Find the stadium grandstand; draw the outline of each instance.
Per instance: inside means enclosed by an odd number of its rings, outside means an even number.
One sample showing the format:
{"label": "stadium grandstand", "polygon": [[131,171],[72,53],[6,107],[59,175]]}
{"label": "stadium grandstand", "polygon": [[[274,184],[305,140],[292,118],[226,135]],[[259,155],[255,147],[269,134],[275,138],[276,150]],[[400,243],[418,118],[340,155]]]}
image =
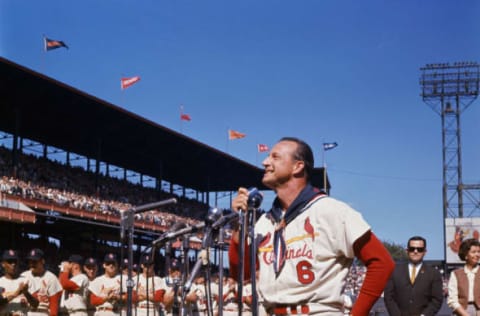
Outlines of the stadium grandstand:
{"label": "stadium grandstand", "polygon": [[[124,245],[119,241],[120,211],[141,205],[175,197],[179,202],[136,215],[134,241],[139,256],[140,249],[148,246],[163,232],[167,231],[174,223],[183,222],[187,225],[193,225],[204,220],[210,207],[216,205],[218,197],[231,197],[239,186],[265,188],[261,183],[263,170],[232,156],[60,82],[0,57],[0,70],[3,74],[0,79],[0,202],[0,249],[12,248],[26,250],[36,247],[46,250],[47,258],[54,258],[56,262],[74,252],[99,258],[108,251],[117,251]],[[316,168],[312,179],[316,186],[323,187],[324,179],[331,188],[322,168]],[[193,242],[190,247],[199,247]]]}

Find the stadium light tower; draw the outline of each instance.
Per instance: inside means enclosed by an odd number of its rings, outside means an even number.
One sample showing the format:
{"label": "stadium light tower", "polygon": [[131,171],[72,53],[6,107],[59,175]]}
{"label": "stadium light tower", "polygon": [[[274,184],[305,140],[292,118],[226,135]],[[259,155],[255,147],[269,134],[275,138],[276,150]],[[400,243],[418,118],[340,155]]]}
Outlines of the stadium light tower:
{"label": "stadium light tower", "polygon": [[[448,63],[434,64],[428,64],[424,67],[420,68],[421,72],[420,84],[422,88],[421,94],[423,101],[441,116],[442,125],[443,183],[443,204],[444,218],[451,217],[457,218],[472,217],[474,212],[480,210],[480,196],[474,192],[480,193],[480,184],[464,184],[462,178],[461,140],[460,117],[464,110],[468,108],[479,95],[480,67],[476,62],[455,62],[452,66]],[[464,212],[469,207],[469,213]],[[467,201],[463,203],[466,196]]]}

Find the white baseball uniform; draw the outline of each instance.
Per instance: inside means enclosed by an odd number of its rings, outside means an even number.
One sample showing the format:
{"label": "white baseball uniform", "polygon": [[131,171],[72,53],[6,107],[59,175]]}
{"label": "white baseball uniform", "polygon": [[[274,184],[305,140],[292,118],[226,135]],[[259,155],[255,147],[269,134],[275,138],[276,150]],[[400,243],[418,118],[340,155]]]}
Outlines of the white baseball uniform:
{"label": "white baseball uniform", "polygon": [[[268,214],[263,214],[256,224],[255,229],[257,238],[259,267],[260,271],[257,289],[267,310],[283,304],[299,305],[295,308],[298,314],[305,313],[301,305],[308,306],[308,315],[316,314],[343,315],[343,292],[346,278],[354,257],[353,244],[357,239],[371,229],[359,213],[346,204],[327,196],[317,196],[305,206],[301,212],[289,223],[284,227],[283,234],[285,245],[285,255],[281,258],[275,256],[274,249],[274,234],[279,224],[275,223]],[[273,264],[279,260],[285,263],[276,276]],[[286,313],[293,313],[288,306]]]}
{"label": "white baseball uniform", "polygon": [[[14,314],[19,316],[23,316],[27,315],[28,307],[28,300],[23,296],[25,295],[21,294],[12,300],[6,305],[0,309],[0,316]],[[17,278],[13,279],[9,279],[4,276],[0,278],[0,287],[4,289],[4,292],[1,294],[5,297],[8,295],[13,294],[18,288],[21,283],[25,283],[28,281],[23,277],[21,276]]]}
{"label": "white baseball uniform", "polygon": [[[138,277],[138,281],[136,289],[138,295],[146,296],[148,291],[148,297],[153,298],[156,291],[166,291],[166,285],[164,279],[157,276],[149,277],[147,284],[147,279],[142,273]],[[147,314],[150,316],[155,316],[159,315],[159,311],[162,307],[160,302],[155,302],[151,299],[149,300],[145,299],[137,303],[137,316],[147,316]]]}
{"label": "white baseball uniform", "polygon": [[[193,283],[190,290],[191,293],[194,292],[197,298],[197,301],[195,302],[195,306],[192,306],[193,315],[203,316],[207,315],[207,300],[205,288],[205,284],[201,284]],[[217,309],[216,303],[213,299],[212,301],[212,305],[213,311]],[[213,292],[216,285],[215,283],[212,283],[212,288],[211,286],[212,292]]]}
{"label": "white baseball uniform", "polygon": [[37,292],[37,297],[39,301],[39,306],[35,309],[30,308],[28,312],[28,316],[39,316],[50,315],[49,304],[50,306],[49,299],[50,297],[55,295],[62,291],[62,287],[58,279],[54,274],[47,270],[40,276],[34,276],[30,270],[27,270],[20,275],[28,280],[28,290],[31,294]]}
{"label": "white baseball uniform", "polygon": [[[88,290],[93,294],[98,297],[105,297],[112,292],[119,295],[120,291],[120,276],[109,277],[104,274],[94,279],[89,285]],[[97,312],[96,310],[95,316],[119,315],[119,309],[118,302],[106,301],[104,303],[96,306]]]}
{"label": "white baseball uniform", "polygon": [[89,282],[88,278],[85,274],[81,273],[70,278],[70,281],[74,282],[80,288],[75,291],[64,290],[61,300],[60,306],[66,309],[69,315],[82,316],[87,316],[87,308],[88,296],[87,298]]}

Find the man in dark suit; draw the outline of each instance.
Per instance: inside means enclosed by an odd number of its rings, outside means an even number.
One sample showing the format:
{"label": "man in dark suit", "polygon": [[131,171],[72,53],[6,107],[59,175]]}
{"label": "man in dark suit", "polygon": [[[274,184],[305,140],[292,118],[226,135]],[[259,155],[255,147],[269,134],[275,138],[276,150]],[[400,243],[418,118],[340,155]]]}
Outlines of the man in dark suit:
{"label": "man in dark suit", "polygon": [[407,250],[408,263],[397,264],[393,273],[390,278],[384,291],[384,300],[390,316],[415,316],[423,315],[427,316],[434,315],[440,310],[443,300],[442,279],[438,270],[423,263],[423,259],[426,253],[426,241],[423,237],[417,236],[409,238]]}

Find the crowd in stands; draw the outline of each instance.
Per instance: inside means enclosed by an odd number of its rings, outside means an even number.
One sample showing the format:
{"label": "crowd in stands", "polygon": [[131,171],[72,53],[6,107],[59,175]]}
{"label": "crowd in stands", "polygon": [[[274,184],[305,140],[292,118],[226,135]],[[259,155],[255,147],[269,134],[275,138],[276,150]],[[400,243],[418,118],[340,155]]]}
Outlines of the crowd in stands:
{"label": "crowd in stands", "polygon": [[99,174],[97,179],[95,174],[80,167],[73,167],[33,155],[23,154],[19,155],[19,161],[15,177],[12,176],[11,152],[6,148],[0,146],[0,192],[13,195],[17,195],[29,199],[36,199],[57,204],[61,206],[66,206],[104,214],[119,214],[120,211],[128,209],[135,206],[175,197],[178,203],[164,206],[160,209],[137,214],[136,220],[141,220],[154,223],[166,227],[178,221],[193,224],[205,218],[208,207],[205,203],[152,188],[145,187],[140,184],[135,184],[129,181]]}

